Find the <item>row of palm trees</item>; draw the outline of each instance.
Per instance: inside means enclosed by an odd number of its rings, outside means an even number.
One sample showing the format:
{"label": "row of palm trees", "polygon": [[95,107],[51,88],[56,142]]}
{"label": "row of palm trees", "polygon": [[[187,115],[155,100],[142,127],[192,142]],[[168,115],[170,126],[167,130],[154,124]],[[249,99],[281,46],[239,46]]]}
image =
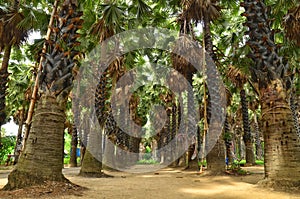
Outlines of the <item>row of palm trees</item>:
{"label": "row of palm trees", "polygon": [[[206,51],[215,63],[222,62],[213,45],[211,22],[221,16],[219,4],[225,5],[224,1],[181,1],[171,1],[167,3],[160,2],[154,7],[147,6],[146,1],[132,1],[132,14],[127,13],[115,2],[94,6],[103,11],[100,17],[96,19],[96,23],[90,21],[91,13],[78,11],[81,5],[92,8],[92,3],[83,3],[78,0],[67,0],[62,2],[59,11],[53,15],[55,22],[51,28],[51,37],[47,42],[46,52],[42,54],[43,59],[42,66],[38,73],[38,102],[30,128],[30,132],[18,164],[9,176],[8,183],[4,189],[13,189],[40,183],[45,180],[54,180],[59,181],[66,180],[62,174],[63,137],[67,99],[70,93],[76,73],[77,60],[80,56],[79,41],[78,43],[79,32],[87,38],[91,38],[90,42],[83,39],[81,46],[87,48],[86,52],[93,46],[92,41],[101,42],[121,31],[139,25],[146,26],[152,22],[166,24],[166,20],[160,12],[152,14],[150,9],[165,10],[165,3],[175,9],[167,9],[176,12],[181,6],[182,12],[178,20],[180,34],[190,34],[192,39],[196,40],[194,28],[195,24],[203,24],[203,42]],[[267,7],[263,1],[251,0],[246,0],[240,4],[244,9],[245,25],[247,29],[247,45],[250,50],[248,56],[252,59],[251,66],[247,66],[251,74],[251,79],[246,78],[240,73],[234,72],[233,78],[227,75],[240,90],[242,105],[244,136],[247,151],[246,156],[247,162],[253,163],[253,155],[249,129],[248,111],[244,87],[245,82],[250,81],[258,96],[262,113],[262,128],[265,145],[265,170],[266,182],[298,186],[300,181],[299,170],[300,154],[299,143],[290,106],[290,92],[292,85],[289,68],[286,62],[279,53],[279,49],[274,39],[274,32]],[[0,125],[4,123],[5,97],[8,73],[8,62],[12,46],[17,45],[26,38],[27,31],[34,26],[26,26],[27,29],[22,29],[19,24],[24,21],[25,15],[20,12],[20,1],[15,1],[10,6],[11,10],[1,9],[0,35],[1,34],[0,46],[4,53],[1,70],[1,106]],[[126,63],[132,63],[128,56],[124,56],[111,64],[107,71],[103,73],[97,89],[97,115],[101,128],[114,130],[108,133],[115,143],[122,145],[122,140],[120,136],[125,140],[124,133],[112,122],[108,122],[111,107],[104,102],[111,100],[106,93],[107,78],[112,79],[112,88],[126,70]],[[216,172],[224,171],[224,142],[221,136],[206,158],[210,169]],[[192,83],[192,78],[196,70],[188,63],[176,56],[172,56],[173,67],[180,72]],[[288,37],[297,41],[297,35],[293,32],[298,24],[293,20],[298,18],[299,9],[293,8],[286,17],[286,29]],[[86,167],[83,163],[81,174],[98,173],[102,177],[102,165],[98,158],[94,158],[87,152],[84,157],[90,162],[94,162],[94,167]],[[130,25],[124,23],[125,15],[137,17],[137,21],[132,20]],[[102,136],[91,134],[89,138],[97,136],[91,140],[102,143]],[[209,118],[210,106],[209,97],[207,111]],[[131,109],[135,114],[138,103]],[[101,159],[101,147],[97,149]],[[90,32],[84,30],[92,27]],[[138,124],[142,120],[137,117]],[[214,124],[208,123],[208,128]],[[82,18],[87,19],[84,24]],[[96,37],[89,36],[96,33]],[[137,143],[135,139],[131,143]],[[125,141],[122,147],[126,147]],[[193,96],[188,95],[188,99]],[[136,9],[134,5],[138,5]]]}

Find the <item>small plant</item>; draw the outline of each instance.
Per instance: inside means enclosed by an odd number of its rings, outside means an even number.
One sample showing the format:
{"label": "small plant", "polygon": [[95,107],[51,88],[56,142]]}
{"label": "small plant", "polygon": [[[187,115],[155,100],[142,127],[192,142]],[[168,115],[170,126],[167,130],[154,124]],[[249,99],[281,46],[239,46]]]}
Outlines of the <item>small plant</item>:
{"label": "small plant", "polygon": [[150,159],[143,159],[141,160],[140,160],[136,163],[139,164],[159,164],[156,160]]}

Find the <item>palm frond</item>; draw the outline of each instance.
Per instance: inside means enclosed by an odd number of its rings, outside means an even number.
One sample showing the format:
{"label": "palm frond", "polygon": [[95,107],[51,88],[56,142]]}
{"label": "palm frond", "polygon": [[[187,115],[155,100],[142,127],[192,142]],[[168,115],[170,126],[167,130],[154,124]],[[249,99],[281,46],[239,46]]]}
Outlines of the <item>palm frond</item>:
{"label": "palm frond", "polygon": [[221,7],[218,5],[216,0],[194,0],[190,1],[186,0],[183,0],[182,2],[184,9],[182,16],[189,21],[193,20],[197,22],[203,21],[203,17],[206,16],[208,17],[209,21],[212,21],[220,17],[220,13]]}
{"label": "palm frond", "polygon": [[226,75],[235,86],[241,89],[243,86],[248,80],[247,76],[244,74],[242,72],[239,68],[232,66],[230,66],[228,71],[227,75]]}
{"label": "palm frond", "polygon": [[293,41],[299,46],[300,46],[300,34],[299,36],[300,28],[300,3],[299,5],[289,10],[288,14],[285,16],[283,25],[284,25],[286,35],[289,39]]}
{"label": "palm frond", "polygon": [[20,28],[19,23],[25,18],[23,14],[14,10],[11,8],[9,8],[8,11],[2,10],[0,8],[0,48],[2,48],[5,46],[12,45],[16,45],[16,46],[20,45],[23,41],[25,41],[28,36],[28,32],[27,34],[28,28],[26,27],[21,27]]}

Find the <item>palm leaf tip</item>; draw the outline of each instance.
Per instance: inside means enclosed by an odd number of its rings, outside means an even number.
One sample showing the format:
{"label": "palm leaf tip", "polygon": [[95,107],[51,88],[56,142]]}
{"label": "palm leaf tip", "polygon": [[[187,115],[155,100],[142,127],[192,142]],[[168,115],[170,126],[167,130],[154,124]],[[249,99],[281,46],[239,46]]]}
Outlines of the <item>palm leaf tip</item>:
{"label": "palm leaf tip", "polygon": [[300,46],[300,33],[299,35],[300,29],[300,3],[299,5],[289,10],[287,14],[284,19],[283,24],[287,38],[288,38],[293,41],[299,46]]}

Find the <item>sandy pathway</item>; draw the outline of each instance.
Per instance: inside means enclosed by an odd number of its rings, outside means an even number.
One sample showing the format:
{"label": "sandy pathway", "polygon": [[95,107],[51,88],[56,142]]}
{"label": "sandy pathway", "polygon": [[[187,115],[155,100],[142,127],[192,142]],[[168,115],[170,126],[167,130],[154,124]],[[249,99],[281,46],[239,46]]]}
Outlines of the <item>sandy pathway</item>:
{"label": "sandy pathway", "polygon": [[[262,189],[255,185],[256,182],[263,178],[263,167],[254,167],[245,169],[254,173],[252,175],[244,176],[220,176],[216,177],[206,176],[199,176],[194,172],[177,170],[175,169],[163,169],[157,172],[139,174],[135,174],[120,172],[106,172],[109,174],[114,176],[114,178],[105,178],[101,179],[91,178],[85,178],[77,176],[80,168],[68,168],[64,169],[65,176],[73,182],[79,185],[84,186],[89,188],[89,190],[85,191],[81,197],[75,196],[65,196],[59,198],[66,198],[70,199],[77,198],[116,199],[187,199],[192,198],[221,199],[232,199],[236,198],[241,199],[262,199],[289,199],[300,198],[300,194],[292,193],[277,192],[267,189]],[[0,171],[0,187],[3,187],[7,181],[7,176],[10,171]]]}

